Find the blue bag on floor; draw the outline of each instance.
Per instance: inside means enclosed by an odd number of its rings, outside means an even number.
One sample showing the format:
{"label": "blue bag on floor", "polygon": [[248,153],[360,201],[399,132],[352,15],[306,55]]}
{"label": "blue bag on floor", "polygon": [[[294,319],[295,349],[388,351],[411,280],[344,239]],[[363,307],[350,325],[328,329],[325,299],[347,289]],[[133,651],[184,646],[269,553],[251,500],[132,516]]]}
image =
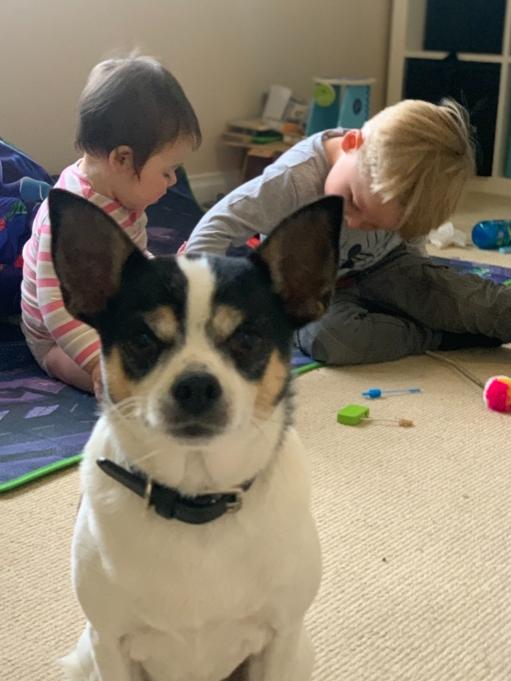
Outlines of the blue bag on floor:
{"label": "blue bag on floor", "polygon": [[53,182],[51,176],[40,166],[28,156],[13,146],[0,139],[0,316],[17,314],[20,310],[20,288],[22,276],[22,249],[31,232],[32,220],[39,205],[46,197]]}

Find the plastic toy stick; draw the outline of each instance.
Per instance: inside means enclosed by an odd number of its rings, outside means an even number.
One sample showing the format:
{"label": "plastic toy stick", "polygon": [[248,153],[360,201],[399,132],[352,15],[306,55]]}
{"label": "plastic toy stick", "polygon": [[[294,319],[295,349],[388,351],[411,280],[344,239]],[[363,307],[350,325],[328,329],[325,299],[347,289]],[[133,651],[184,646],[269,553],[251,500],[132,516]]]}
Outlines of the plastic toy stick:
{"label": "plastic toy stick", "polygon": [[409,388],[393,389],[389,389],[371,388],[361,393],[365,398],[372,399],[377,399],[383,395],[392,394],[403,394],[408,393],[412,394],[421,393],[421,388],[411,387]]}
{"label": "plastic toy stick", "polygon": [[384,422],[393,424],[397,425],[401,427],[406,427],[406,428],[415,426],[413,420],[402,418],[396,419],[380,418],[376,418],[368,417],[366,420],[378,422]]}
{"label": "plastic toy stick", "polygon": [[369,416],[369,408],[361,405],[351,404],[340,409],[337,413],[337,420],[340,424],[353,426],[358,425],[363,421],[372,421],[376,422],[389,423],[403,427],[414,427],[414,422],[408,419],[400,418],[401,419],[374,418]]}

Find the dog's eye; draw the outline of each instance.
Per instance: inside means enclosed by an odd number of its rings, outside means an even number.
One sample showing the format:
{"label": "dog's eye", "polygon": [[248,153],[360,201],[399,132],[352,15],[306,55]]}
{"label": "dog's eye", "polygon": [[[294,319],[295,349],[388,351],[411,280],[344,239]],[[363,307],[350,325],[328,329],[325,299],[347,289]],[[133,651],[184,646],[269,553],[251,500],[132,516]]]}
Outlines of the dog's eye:
{"label": "dog's eye", "polygon": [[150,336],[148,332],[141,332],[134,337],[132,341],[133,344],[137,349],[142,351],[154,347],[156,343],[154,338]]}
{"label": "dog's eye", "polygon": [[133,334],[126,342],[125,346],[129,353],[129,354],[150,360],[152,357],[156,358],[159,354],[162,348],[161,342],[152,334],[148,331],[140,331]]}
{"label": "dog's eye", "polygon": [[264,354],[266,344],[263,337],[258,331],[251,327],[247,328],[242,327],[235,331],[228,340],[226,344],[229,352],[234,359],[238,361],[248,361],[250,362],[258,356]]}
{"label": "dog's eye", "polygon": [[231,359],[242,373],[249,378],[257,379],[264,370],[268,358],[271,352],[272,346],[264,332],[264,324],[257,327],[253,324],[246,324],[241,326],[222,344],[221,348]]}
{"label": "dog's eye", "polygon": [[132,333],[122,344],[123,352],[123,360],[126,371],[131,377],[140,378],[150,371],[154,366],[158,360],[165,346],[148,330],[141,330]]}
{"label": "dog's eye", "polygon": [[245,354],[251,351],[254,345],[257,341],[257,337],[253,334],[243,331],[238,331],[229,338],[228,343],[231,350],[237,354]]}

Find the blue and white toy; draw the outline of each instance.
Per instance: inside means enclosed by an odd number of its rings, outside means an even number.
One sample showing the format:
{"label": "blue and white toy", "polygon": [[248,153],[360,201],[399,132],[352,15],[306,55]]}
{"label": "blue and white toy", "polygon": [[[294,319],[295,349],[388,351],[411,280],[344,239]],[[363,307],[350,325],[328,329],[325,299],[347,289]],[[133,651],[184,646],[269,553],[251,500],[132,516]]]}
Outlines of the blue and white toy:
{"label": "blue and white toy", "polygon": [[511,220],[498,219],[500,220],[485,220],[478,223],[473,227],[472,234],[472,240],[476,246],[482,249],[491,249],[504,248],[511,245]]}
{"label": "blue and white toy", "polygon": [[361,393],[366,399],[377,399],[383,396],[389,395],[406,394],[406,393],[411,394],[421,393],[421,389],[416,387],[409,387],[411,388],[389,389],[371,388]]}

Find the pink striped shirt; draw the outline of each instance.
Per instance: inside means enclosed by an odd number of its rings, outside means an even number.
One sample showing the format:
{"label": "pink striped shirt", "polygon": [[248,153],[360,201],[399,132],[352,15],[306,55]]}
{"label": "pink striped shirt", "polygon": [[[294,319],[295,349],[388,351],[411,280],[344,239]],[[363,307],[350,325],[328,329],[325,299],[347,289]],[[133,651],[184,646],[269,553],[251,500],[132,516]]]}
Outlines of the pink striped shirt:
{"label": "pink striped shirt", "polygon": [[[21,290],[21,300],[22,316],[26,334],[34,344],[41,343],[47,345],[52,342],[59,345],[79,366],[83,367],[99,354],[100,342],[98,335],[94,329],[70,316],[64,306],[51,255],[51,227],[49,219],[47,200],[40,207],[34,220],[31,237],[26,243],[23,250],[23,278]],[[129,211],[118,202],[95,192],[86,176],[80,171],[80,159],[62,172],[55,186],[72,192],[87,199],[104,210],[122,227],[138,247],[145,251],[147,245],[146,218],[145,212]]]}

